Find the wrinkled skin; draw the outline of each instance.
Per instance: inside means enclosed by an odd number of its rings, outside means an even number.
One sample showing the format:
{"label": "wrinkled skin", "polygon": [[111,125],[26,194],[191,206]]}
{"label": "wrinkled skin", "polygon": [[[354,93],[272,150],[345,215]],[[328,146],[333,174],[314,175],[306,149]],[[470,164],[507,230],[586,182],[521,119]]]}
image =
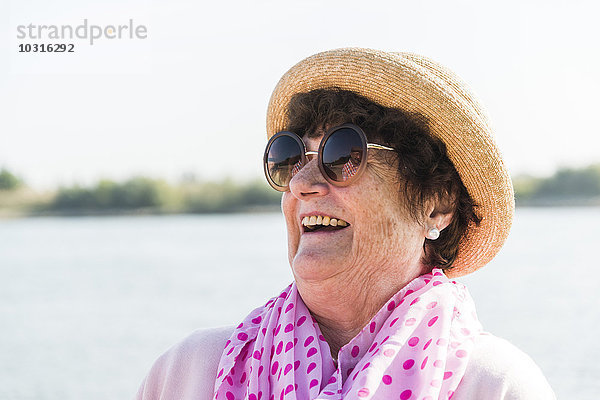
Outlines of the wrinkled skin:
{"label": "wrinkled skin", "polygon": [[[337,187],[328,183],[321,174],[315,158],[311,158],[307,165],[290,180],[290,191],[283,193],[282,208],[286,220],[288,237],[288,257],[300,295],[317,321],[335,357],[340,348],[354,337],[388,299],[413,279],[430,270],[420,264],[426,232],[434,226],[441,230],[451,222],[451,215],[438,213],[433,217],[434,204],[424,210],[424,227],[414,220],[403,205],[399,193],[400,187],[393,168],[375,159],[372,148],[369,152],[367,169],[358,181],[347,187]],[[302,233],[301,214],[326,215],[347,221],[351,225],[339,231],[327,232]],[[317,151],[322,135],[316,138],[303,138],[308,151]]]}

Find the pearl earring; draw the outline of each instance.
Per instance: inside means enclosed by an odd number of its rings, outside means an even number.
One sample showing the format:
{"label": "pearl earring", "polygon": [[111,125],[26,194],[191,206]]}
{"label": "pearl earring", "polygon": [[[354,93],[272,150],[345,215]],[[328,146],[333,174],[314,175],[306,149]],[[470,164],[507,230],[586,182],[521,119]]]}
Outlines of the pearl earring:
{"label": "pearl earring", "polygon": [[435,240],[439,237],[440,233],[440,232],[435,226],[428,231],[427,238],[431,240]]}

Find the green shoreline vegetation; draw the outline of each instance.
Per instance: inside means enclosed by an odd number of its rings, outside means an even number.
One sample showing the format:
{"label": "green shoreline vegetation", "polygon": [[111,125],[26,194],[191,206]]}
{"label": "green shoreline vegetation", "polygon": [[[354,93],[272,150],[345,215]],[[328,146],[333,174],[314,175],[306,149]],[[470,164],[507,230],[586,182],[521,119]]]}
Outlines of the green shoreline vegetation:
{"label": "green shoreline vegetation", "polygon": [[44,192],[35,191],[5,168],[0,173],[0,217],[51,216],[152,214],[193,214],[262,211],[276,211],[280,208],[281,194],[271,189],[265,181],[257,179],[247,182],[236,182],[228,178],[218,182],[206,182],[188,178],[176,184],[169,183],[164,180],[140,176],[133,177],[122,182],[103,179],[90,186],[74,185]]}
{"label": "green shoreline vegetation", "polygon": [[[228,178],[218,182],[200,181],[190,176],[174,184],[161,179],[137,176],[121,182],[103,179],[91,186],[73,185],[43,192],[33,190],[21,179],[6,168],[1,168],[0,173],[0,217],[55,216],[141,214],[191,214],[272,211],[279,210],[281,194],[271,189],[263,179],[244,182],[237,182]],[[600,163],[581,168],[560,168],[552,176],[545,178],[522,175],[513,178],[517,206],[600,206]]]}

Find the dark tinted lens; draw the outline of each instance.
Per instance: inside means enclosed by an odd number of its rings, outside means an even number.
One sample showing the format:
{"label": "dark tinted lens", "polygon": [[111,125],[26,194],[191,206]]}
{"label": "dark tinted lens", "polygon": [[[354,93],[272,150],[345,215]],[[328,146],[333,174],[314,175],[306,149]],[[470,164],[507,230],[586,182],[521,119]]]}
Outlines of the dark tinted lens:
{"label": "dark tinted lens", "polygon": [[355,130],[348,128],[341,128],[330,135],[323,147],[323,164],[325,171],[329,178],[335,181],[340,182],[346,181],[351,178],[357,173],[363,157],[363,143],[359,134]]}
{"label": "dark tinted lens", "polygon": [[302,166],[301,159],[301,149],[299,143],[293,137],[282,135],[275,139],[270,146],[267,156],[267,169],[270,177],[275,184],[282,187],[286,187],[293,176],[299,171]]}

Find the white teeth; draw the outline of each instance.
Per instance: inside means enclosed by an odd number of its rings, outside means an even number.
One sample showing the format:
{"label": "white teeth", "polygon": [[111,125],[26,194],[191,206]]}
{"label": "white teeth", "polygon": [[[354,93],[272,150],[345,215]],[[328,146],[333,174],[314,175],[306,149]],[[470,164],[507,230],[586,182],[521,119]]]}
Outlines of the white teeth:
{"label": "white teeth", "polygon": [[312,226],[316,225],[331,226],[339,226],[344,227],[350,225],[346,221],[339,219],[329,217],[329,216],[314,215],[310,216],[305,216],[300,223],[304,226]]}

